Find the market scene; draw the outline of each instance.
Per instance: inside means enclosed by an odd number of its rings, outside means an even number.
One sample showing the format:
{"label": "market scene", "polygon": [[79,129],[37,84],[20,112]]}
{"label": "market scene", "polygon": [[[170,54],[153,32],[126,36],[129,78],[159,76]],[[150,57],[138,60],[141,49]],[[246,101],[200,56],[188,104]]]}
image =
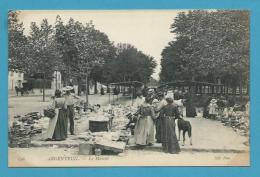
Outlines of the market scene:
{"label": "market scene", "polygon": [[[167,14],[170,21],[165,24],[170,38],[160,49],[158,57],[148,53],[136,44],[109,41],[113,36],[108,27],[99,26],[104,15],[114,20],[109,26],[122,23],[118,17],[132,16],[130,12],[107,12],[103,14],[96,12],[95,17],[87,12],[78,14],[83,18],[76,18],[77,12],[51,12],[10,11],[8,19],[9,25],[9,73],[8,78],[9,166],[17,167],[64,166],[243,166],[249,166],[250,140],[249,57],[249,15],[247,11],[203,11],[199,10],[177,11]],[[166,18],[163,12],[147,12],[147,16],[157,15]],[[140,16],[140,21],[146,18]],[[136,18],[141,14],[135,13]]]}

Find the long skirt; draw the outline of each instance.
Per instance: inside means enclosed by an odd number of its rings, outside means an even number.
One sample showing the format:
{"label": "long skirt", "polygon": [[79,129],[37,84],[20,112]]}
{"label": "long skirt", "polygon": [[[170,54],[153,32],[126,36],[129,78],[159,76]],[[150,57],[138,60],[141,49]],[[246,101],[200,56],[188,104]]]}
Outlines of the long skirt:
{"label": "long skirt", "polygon": [[60,140],[65,140],[67,138],[67,134],[68,120],[67,111],[64,109],[59,109],[59,112],[57,121],[54,132],[52,138],[53,140],[62,141]]}
{"label": "long skirt", "polygon": [[47,130],[43,135],[43,139],[52,139],[53,135],[56,125],[58,118],[59,113],[59,109],[55,109],[55,113],[56,113],[55,117],[49,119],[48,129]]}
{"label": "long skirt", "polygon": [[196,117],[197,116],[195,107],[194,106],[192,103],[187,103],[186,108],[186,117]]}
{"label": "long skirt", "polygon": [[168,118],[162,118],[162,124],[161,131],[162,143],[163,151],[167,153],[170,153],[175,154],[180,152],[180,148],[175,131],[175,123],[174,119]]}
{"label": "long skirt", "polygon": [[155,124],[156,126],[156,132],[155,137],[157,141],[157,143],[161,143],[161,127],[162,121],[160,117],[159,116],[156,120]]}
{"label": "long skirt", "polygon": [[154,124],[153,120],[150,116],[146,116],[139,119],[136,124],[134,134],[135,144],[140,145],[144,145],[153,144],[154,142]]}

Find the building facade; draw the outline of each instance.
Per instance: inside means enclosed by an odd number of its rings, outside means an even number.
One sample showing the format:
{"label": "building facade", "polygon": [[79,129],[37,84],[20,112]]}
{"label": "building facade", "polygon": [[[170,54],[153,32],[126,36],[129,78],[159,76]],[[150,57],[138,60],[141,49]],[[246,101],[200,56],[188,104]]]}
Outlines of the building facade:
{"label": "building facade", "polygon": [[15,90],[15,86],[22,88],[20,87],[24,86],[22,84],[24,81],[24,73],[17,71],[9,71],[8,74],[8,90]]}

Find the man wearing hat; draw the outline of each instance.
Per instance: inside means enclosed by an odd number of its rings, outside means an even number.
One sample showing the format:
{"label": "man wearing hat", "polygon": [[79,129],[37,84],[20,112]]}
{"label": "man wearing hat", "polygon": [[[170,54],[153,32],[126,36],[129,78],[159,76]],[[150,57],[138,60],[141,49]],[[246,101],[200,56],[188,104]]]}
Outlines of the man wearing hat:
{"label": "man wearing hat", "polygon": [[67,107],[67,114],[69,119],[70,125],[70,131],[71,135],[74,135],[74,118],[75,114],[74,109],[74,103],[71,92],[73,89],[74,88],[70,86],[66,86],[68,87],[65,87],[64,91],[66,92],[65,97],[65,103]]}

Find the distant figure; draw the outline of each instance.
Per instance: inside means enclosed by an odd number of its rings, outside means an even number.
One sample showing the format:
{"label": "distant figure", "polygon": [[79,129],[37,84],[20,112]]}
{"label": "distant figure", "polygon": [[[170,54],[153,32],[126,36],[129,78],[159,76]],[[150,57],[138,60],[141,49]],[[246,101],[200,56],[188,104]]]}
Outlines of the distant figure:
{"label": "distant figure", "polygon": [[105,88],[101,87],[101,95],[104,95],[104,89]]}
{"label": "distant figure", "polygon": [[148,90],[147,86],[144,86],[143,90],[142,88],[142,93],[143,97],[147,97],[148,91]]}
{"label": "distant figure", "polygon": [[213,98],[210,102],[209,107],[209,117],[213,119],[215,119],[217,115],[217,100]]}
{"label": "distant figure", "polygon": [[195,117],[197,116],[196,111],[192,98],[191,94],[187,94],[186,97],[186,117]]}
{"label": "distant figure", "polygon": [[209,116],[209,107],[208,107],[212,98],[210,97],[209,96],[204,104],[203,109],[203,116],[204,118],[208,118]]}
{"label": "distant figure", "polygon": [[18,86],[15,86],[16,95],[18,96],[19,90]]}

